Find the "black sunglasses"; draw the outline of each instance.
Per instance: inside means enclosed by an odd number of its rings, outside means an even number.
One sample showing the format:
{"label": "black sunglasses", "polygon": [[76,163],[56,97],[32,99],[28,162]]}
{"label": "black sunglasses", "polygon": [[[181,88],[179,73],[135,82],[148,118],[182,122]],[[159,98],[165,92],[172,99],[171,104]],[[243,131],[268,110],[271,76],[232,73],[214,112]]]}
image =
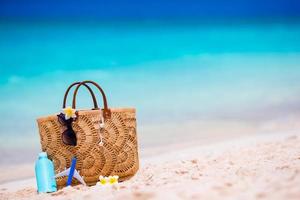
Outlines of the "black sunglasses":
{"label": "black sunglasses", "polygon": [[56,116],[58,116],[58,120],[60,123],[61,124],[66,127],[66,129],[62,134],[62,140],[64,144],[72,146],[76,146],[77,144],[77,139],[76,134],[73,129],[72,126],[73,118],[71,118],[67,120],[65,119],[65,115],[62,113]]}

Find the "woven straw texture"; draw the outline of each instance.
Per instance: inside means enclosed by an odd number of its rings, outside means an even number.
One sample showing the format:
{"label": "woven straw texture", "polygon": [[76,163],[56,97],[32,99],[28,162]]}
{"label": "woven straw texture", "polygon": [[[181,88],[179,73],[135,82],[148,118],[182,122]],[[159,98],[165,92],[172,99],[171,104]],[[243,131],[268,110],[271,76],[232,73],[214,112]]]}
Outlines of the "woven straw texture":
{"label": "woven straw texture", "polygon": [[[99,176],[118,175],[121,181],[127,179],[136,173],[139,167],[136,127],[135,109],[127,108],[122,109],[111,109],[111,117],[105,120],[105,127],[100,129],[100,118],[101,114],[100,110],[82,110],[78,111],[78,116],[72,125],[77,137],[77,145],[73,146],[65,145],[62,140],[62,133],[66,128],[60,124],[56,115],[41,118],[37,119],[41,141],[42,150],[47,152],[50,159],[52,159],[54,164],[56,173],[60,172],[66,168],[70,167],[72,157],[76,155],[77,159],[76,168],[85,181],[89,185],[94,185],[99,180]],[[59,188],[66,185],[67,177],[57,178],[57,184]],[[101,133],[103,140],[103,146],[99,145]],[[73,184],[78,183],[73,178]]]}

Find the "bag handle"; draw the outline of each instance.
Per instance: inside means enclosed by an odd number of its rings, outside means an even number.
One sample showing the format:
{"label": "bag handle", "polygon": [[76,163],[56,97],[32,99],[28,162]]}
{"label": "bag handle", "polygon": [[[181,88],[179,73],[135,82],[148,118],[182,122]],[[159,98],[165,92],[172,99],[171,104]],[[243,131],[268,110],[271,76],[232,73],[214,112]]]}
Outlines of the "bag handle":
{"label": "bag handle", "polygon": [[[64,96],[63,103],[63,108],[67,107],[66,106],[67,99],[69,92],[73,86],[74,87],[76,85],[78,85],[82,82],[75,82],[71,84],[67,89]],[[85,84],[81,84],[83,85],[88,89],[92,97],[95,110],[96,109],[98,109],[98,106],[97,101],[95,95],[93,91],[88,85],[84,83]]]}
{"label": "bag handle", "polygon": [[[72,108],[75,109],[76,109],[76,98],[78,90],[81,86],[82,85],[86,84],[87,83],[94,84],[92,85],[96,86],[101,93],[102,95],[104,107],[103,110],[103,117],[106,118],[110,118],[111,114],[111,112],[109,108],[108,108],[106,96],[103,90],[97,83],[93,81],[87,80],[88,81],[83,81],[80,83],[78,85],[74,91],[73,98]],[[94,107],[94,109],[99,109],[95,107]]]}

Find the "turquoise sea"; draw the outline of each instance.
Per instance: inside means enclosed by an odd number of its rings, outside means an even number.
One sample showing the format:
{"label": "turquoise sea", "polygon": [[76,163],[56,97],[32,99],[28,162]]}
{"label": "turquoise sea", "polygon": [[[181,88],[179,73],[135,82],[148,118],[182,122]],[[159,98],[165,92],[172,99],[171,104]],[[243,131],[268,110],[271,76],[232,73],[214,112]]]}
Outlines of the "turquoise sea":
{"label": "turquoise sea", "polygon": [[[39,137],[35,119],[40,116],[56,113],[60,111],[64,92],[68,85],[75,81],[89,79],[98,82],[107,93],[109,106],[114,107],[135,107],[137,112],[138,129],[141,147],[145,147],[190,140],[201,139],[201,135],[224,134],[229,131],[242,132],[275,131],[298,127],[297,122],[300,116],[300,23],[283,24],[279,23],[192,23],[84,23],[53,22],[45,23],[7,23],[1,22],[0,27],[0,148],[3,155],[13,150],[39,148]],[[79,106],[83,108],[91,108],[91,99],[86,91],[82,90],[78,98]],[[4,158],[0,163],[5,163]]]}

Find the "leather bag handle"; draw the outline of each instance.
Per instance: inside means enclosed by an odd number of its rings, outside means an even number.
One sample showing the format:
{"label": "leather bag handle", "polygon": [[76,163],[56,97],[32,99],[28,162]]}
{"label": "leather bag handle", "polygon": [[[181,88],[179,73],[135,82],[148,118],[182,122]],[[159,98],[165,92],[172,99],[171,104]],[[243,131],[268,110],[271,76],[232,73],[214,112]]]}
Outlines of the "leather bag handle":
{"label": "leather bag handle", "polygon": [[[78,85],[82,82],[75,82],[71,84],[67,89],[64,96],[63,103],[63,108],[67,107],[66,106],[67,99],[69,92],[73,86],[74,87],[76,85]],[[96,109],[98,109],[98,106],[97,101],[95,95],[93,91],[88,85],[84,83],[85,84],[81,84],[83,85],[88,89],[92,97],[95,110]]]}
{"label": "leather bag handle", "polygon": [[[106,118],[110,118],[111,114],[111,112],[109,108],[108,108],[106,96],[103,90],[97,83],[93,81],[87,80],[88,81],[83,81],[80,83],[78,85],[74,91],[73,98],[72,108],[75,109],[76,109],[76,98],[78,90],[81,86],[81,85],[88,84],[86,83],[92,84],[101,92],[103,100],[104,107],[103,110],[103,117]],[[95,107],[93,107],[96,109],[99,109]]]}

